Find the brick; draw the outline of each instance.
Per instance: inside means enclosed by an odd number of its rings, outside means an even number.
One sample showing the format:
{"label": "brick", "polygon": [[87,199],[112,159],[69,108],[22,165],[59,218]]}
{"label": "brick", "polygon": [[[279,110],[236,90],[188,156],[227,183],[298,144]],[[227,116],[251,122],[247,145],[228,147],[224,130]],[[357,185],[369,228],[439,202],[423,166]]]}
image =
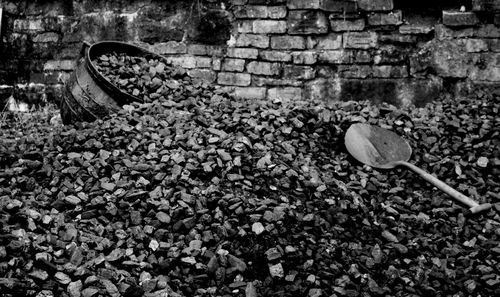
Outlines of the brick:
{"label": "brick", "polygon": [[467,52],[472,53],[479,52],[483,52],[488,51],[488,43],[483,39],[467,39],[465,43],[465,47]]}
{"label": "brick", "polygon": [[494,19],[493,22],[496,26],[500,26],[500,13],[498,13],[494,15]]}
{"label": "brick", "polygon": [[258,51],[257,49],[249,48],[229,48],[228,47],[226,56],[229,57],[233,58],[250,59],[256,59],[258,55]]}
{"label": "brick", "polygon": [[271,37],[271,48],[274,49],[305,49],[306,45],[305,38],[300,36],[275,36]]}
{"label": "brick", "polygon": [[289,52],[279,51],[262,51],[259,53],[259,57],[264,60],[269,61],[289,62],[292,58],[290,53]]}
{"label": "brick", "polygon": [[165,57],[167,62],[175,66],[179,66],[183,68],[189,69],[196,68],[196,59],[192,56],[169,56]]}
{"label": "brick", "polygon": [[496,0],[472,0],[472,10],[475,11],[485,11],[490,12],[495,11],[499,12],[500,10],[500,1]]}
{"label": "brick", "polygon": [[477,16],[474,12],[470,12],[448,11],[443,11],[442,14],[443,24],[450,27],[471,26],[477,25],[479,22],[479,20]]}
{"label": "brick", "polygon": [[442,24],[436,24],[435,27],[435,35],[438,40],[442,40],[456,38],[464,38],[471,37],[475,34],[473,28],[450,28]]}
{"label": "brick", "polygon": [[372,75],[372,67],[368,65],[339,65],[337,70],[340,77],[347,78],[366,78]]}
{"label": "brick", "polygon": [[328,35],[324,37],[318,38],[318,42],[316,46],[317,49],[327,50],[336,49],[340,49],[342,46],[342,35],[333,33]]}
{"label": "brick", "polygon": [[236,98],[254,100],[263,100],[266,98],[267,88],[263,87],[235,87],[233,91],[233,94]]}
{"label": "brick", "polygon": [[389,11],[393,10],[394,7],[393,0],[359,0],[357,1],[359,9],[366,11]]}
{"label": "brick", "polygon": [[288,20],[288,34],[323,34],[328,32],[328,22],[327,18],[324,13],[320,11],[310,10],[296,10],[292,11],[289,11]]}
{"label": "brick", "polygon": [[44,64],[43,71],[70,71],[75,69],[76,63],[74,60],[49,60]]}
{"label": "brick", "polygon": [[317,62],[319,53],[316,51],[301,51],[299,52],[294,52],[292,53],[293,61],[294,64],[302,64],[311,65],[316,63]]}
{"label": "brick", "polygon": [[302,81],[291,79],[286,79],[267,77],[269,76],[263,77],[254,75],[252,78],[252,83],[257,86],[289,86],[298,87],[303,85]]}
{"label": "brick", "polygon": [[251,83],[251,75],[247,73],[242,73],[224,72],[220,72],[217,79],[217,83],[221,85],[243,86],[249,86]]}
{"label": "brick", "polygon": [[251,4],[259,4],[274,5],[283,4],[287,2],[287,0],[249,0],[248,3]]}
{"label": "brick", "polygon": [[240,33],[252,33],[253,31],[253,29],[254,21],[248,20],[238,20],[236,23],[237,32]]}
{"label": "brick", "polygon": [[381,13],[377,12],[372,13],[367,16],[367,23],[372,26],[378,26],[395,25],[399,25],[403,23],[402,12],[401,10],[396,10],[389,13],[379,12]]}
{"label": "brick", "polygon": [[281,19],[286,18],[287,14],[287,11],[286,6],[268,6],[268,18],[273,19]]}
{"label": "brick", "polygon": [[270,100],[275,101],[283,102],[292,101],[297,101],[302,99],[302,88],[290,87],[280,87],[276,88],[272,88],[268,90],[267,98]]}
{"label": "brick", "polygon": [[46,32],[48,33],[44,33],[36,35],[33,39],[33,42],[37,43],[41,43],[58,42],[60,37],[59,34],[58,34],[54,32]]}
{"label": "brick", "polygon": [[279,65],[278,63],[260,62],[256,61],[252,61],[247,64],[246,68],[248,73],[262,75],[268,75],[270,76],[279,74],[280,70]]}
{"label": "brick", "polygon": [[248,0],[230,0],[230,3],[233,5],[243,5],[248,3]]}
{"label": "brick", "polygon": [[210,83],[216,82],[215,81],[217,77],[216,72],[211,70],[205,69],[192,69],[187,72],[189,76],[195,79],[199,79]]}
{"label": "brick", "polygon": [[289,9],[320,9],[322,0],[288,0],[287,5]]}
{"label": "brick", "polygon": [[412,34],[416,35],[423,34],[423,35],[428,34],[434,31],[434,27],[430,25],[429,25],[428,25],[408,24],[410,25],[403,25],[399,27],[399,33],[404,34]]}
{"label": "brick", "polygon": [[373,73],[373,77],[380,78],[403,78],[408,77],[408,70],[406,66],[384,65],[380,65],[382,66],[373,66],[372,73]]}
{"label": "brick", "polygon": [[212,69],[216,71],[220,71],[222,68],[222,59],[218,57],[214,57],[216,58],[213,58],[212,65]]}
{"label": "brick", "polygon": [[14,28],[14,32],[40,32],[45,30],[43,20],[39,19],[15,19],[14,22],[13,26]]}
{"label": "brick", "polygon": [[314,68],[310,66],[287,65],[286,65],[284,68],[284,71],[283,78],[288,79],[305,80],[309,80],[315,78],[316,74],[316,72]]}
{"label": "brick", "polygon": [[348,13],[357,11],[357,6],[355,1],[345,0],[323,0],[320,5],[320,9],[325,11],[332,12],[343,12]]}
{"label": "brick", "polygon": [[275,34],[286,33],[287,29],[287,22],[285,21],[273,20],[257,20],[253,22],[252,32],[258,34]]}
{"label": "brick", "polygon": [[225,58],[222,64],[222,68],[220,68],[224,71],[230,71],[241,72],[244,70],[245,64],[245,60],[243,59],[235,59]]}
{"label": "brick", "polygon": [[365,26],[365,20],[363,19],[352,19],[354,20],[348,19],[330,19],[330,24],[332,31],[336,32],[351,31],[360,31],[364,30]]}
{"label": "brick", "polygon": [[319,78],[315,80],[309,82],[305,85],[304,90],[304,100],[311,100],[332,101],[340,99],[341,86],[340,85],[340,78],[335,78],[330,77],[328,78]]}
{"label": "brick", "polygon": [[479,27],[475,30],[474,29],[474,34],[476,37],[491,38],[500,38],[500,27],[498,27],[492,24],[486,24]]}
{"label": "brick", "polygon": [[193,59],[195,60],[195,64],[197,68],[211,68],[212,66],[212,58],[208,57],[204,57],[194,56]]}
{"label": "brick", "polygon": [[207,50],[207,54],[208,56],[217,57],[221,57],[225,55],[226,51],[225,47],[216,45],[206,45]]}
{"label": "brick", "polygon": [[370,51],[364,50],[354,50],[350,52],[351,56],[351,62],[357,64],[371,64],[374,60]]}
{"label": "brick", "polygon": [[406,34],[406,35],[401,34],[397,34],[391,33],[393,34],[383,34],[378,37],[378,41],[381,43],[394,44],[399,44],[397,45],[404,44],[416,44],[418,41],[418,37],[419,36]]}
{"label": "brick", "polygon": [[[497,83],[500,82],[500,65],[498,61],[500,61],[500,54],[482,54],[478,59],[483,63],[489,67],[476,66],[475,64],[470,70],[468,76],[472,81],[487,82],[493,82]],[[478,65],[482,65],[479,62]]]}
{"label": "brick", "polygon": [[151,50],[161,55],[170,54],[180,54],[187,53],[187,47],[185,43],[174,41],[167,41],[169,42],[161,43],[157,43],[153,45]]}
{"label": "brick", "polygon": [[208,49],[206,45],[200,44],[189,44],[187,48],[187,53],[193,55],[207,55],[208,53]]}
{"label": "brick", "polygon": [[490,39],[492,40],[488,40],[488,44],[489,48],[492,52],[500,52],[500,39]]}
{"label": "brick", "polygon": [[266,6],[249,5],[246,5],[242,6],[235,6],[233,9],[234,16],[237,18],[245,18],[250,19],[267,18],[268,16],[268,7]]}
{"label": "brick", "polygon": [[255,34],[241,34],[237,36],[235,45],[238,47],[246,47],[250,46],[260,48],[265,48],[269,47],[270,39],[268,36]]}
{"label": "brick", "polygon": [[365,49],[374,48],[377,46],[377,42],[378,36],[376,32],[347,32],[349,33],[344,33],[343,37],[344,47],[346,48]]}
{"label": "brick", "polygon": [[344,50],[329,50],[327,51],[320,52],[318,59],[319,62],[323,62],[333,64],[349,64],[352,60],[352,53]]}

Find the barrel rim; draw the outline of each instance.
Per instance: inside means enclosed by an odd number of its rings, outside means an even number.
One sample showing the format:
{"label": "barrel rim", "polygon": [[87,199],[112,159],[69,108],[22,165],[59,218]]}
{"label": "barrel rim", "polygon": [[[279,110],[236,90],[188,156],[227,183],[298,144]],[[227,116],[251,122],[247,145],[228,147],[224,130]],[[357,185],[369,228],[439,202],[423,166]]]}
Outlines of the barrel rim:
{"label": "barrel rim", "polygon": [[144,103],[143,99],[123,91],[98,71],[92,60],[102,54],[109,53],[114,51],[131,55],[138,55],[147,57],[151,57],[162,60],[165,64],[169,64],[166,60],[166,58],[158,54],[152,52],[142,47],[128,43],[119,41],[103,40],[95,43],[91,45],[85,54],[85,61],[86,67],[94,80],[108,95],[116,101],[119,106],[133,102],[137,102]]}

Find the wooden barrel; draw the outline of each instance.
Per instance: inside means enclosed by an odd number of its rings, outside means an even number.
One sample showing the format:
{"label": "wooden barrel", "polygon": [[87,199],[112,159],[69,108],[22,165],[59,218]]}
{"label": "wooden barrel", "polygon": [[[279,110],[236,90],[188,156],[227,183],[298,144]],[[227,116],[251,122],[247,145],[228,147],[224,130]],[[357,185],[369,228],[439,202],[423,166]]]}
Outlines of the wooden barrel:
{"label": "wooden barrel", "polygon": [[139,56],[158,59],[166,63],[165,58],[140,47],[132,45],[127,43],[114,41],[103,41],[91,45],[85,42],[82,49],[82,57],[78,59],[75,71],[71,75],[65,85],[63,98],[61,102],[60,110],[63,123],[66,124],[82,121],[86,121],[90,122],[120,110],[123,105],[133,102],[144,102],[141,98],[132,95],[121,90],[98,71],[93,61],[99,56],[113,52],[120,53],[124,53],[131,56]]}

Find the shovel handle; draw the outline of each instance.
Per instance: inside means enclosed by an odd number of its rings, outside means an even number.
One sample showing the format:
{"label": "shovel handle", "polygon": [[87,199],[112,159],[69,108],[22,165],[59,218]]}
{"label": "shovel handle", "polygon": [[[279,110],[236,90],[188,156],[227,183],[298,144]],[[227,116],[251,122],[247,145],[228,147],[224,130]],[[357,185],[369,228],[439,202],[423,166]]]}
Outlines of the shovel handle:
{"label": "shovel handle", "polygon": [[487,203],[481,204],[475,201],[451,187],[447,184],[420,168],[408,162],[404,161],[398,161],[396,165],[401,165],[406,167],[418,174],[424,179],[430,183],[456,200],[468,206],[472,213],[477,213],[491,208],[491,204]]}

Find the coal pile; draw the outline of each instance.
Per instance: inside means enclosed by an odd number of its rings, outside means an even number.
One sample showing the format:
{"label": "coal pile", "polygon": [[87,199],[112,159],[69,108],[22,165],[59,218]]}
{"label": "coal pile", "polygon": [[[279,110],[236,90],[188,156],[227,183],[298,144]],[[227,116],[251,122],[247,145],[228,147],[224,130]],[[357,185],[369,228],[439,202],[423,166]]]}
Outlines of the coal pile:
{"label": "coal pile", "polygon": [[[116,80],[127,79],[122,88],[152,100],[123,107],[123,111],[106,119],[62,127],[51,127],[32,122],[22,130],[4,127],[0,150],[0,289],[4,296],[244,296],[418,296],[471,295],[492,296],[500,294],[500,162],[499,99],[490,97],[448,100],[418,109],[400,110],[390,107],[351,102],[330,104],[312,102],[294,105],[278,102],[241,102],[208,85],[191,82],[188,77],[171,75],[163,80],[175,79],[184,91],[172,94],[163,84],[151,99],[151,85],[131,82],[132,76],[118,76]],[[405,170],[379,171],[361,165],[348,156],[343,145],[344,134],[351,123],[364,122],[391,129],[407,139],[414,150],[412,161],[478,201],[494,203],[494,208],[475,217],[411,172]]]}

